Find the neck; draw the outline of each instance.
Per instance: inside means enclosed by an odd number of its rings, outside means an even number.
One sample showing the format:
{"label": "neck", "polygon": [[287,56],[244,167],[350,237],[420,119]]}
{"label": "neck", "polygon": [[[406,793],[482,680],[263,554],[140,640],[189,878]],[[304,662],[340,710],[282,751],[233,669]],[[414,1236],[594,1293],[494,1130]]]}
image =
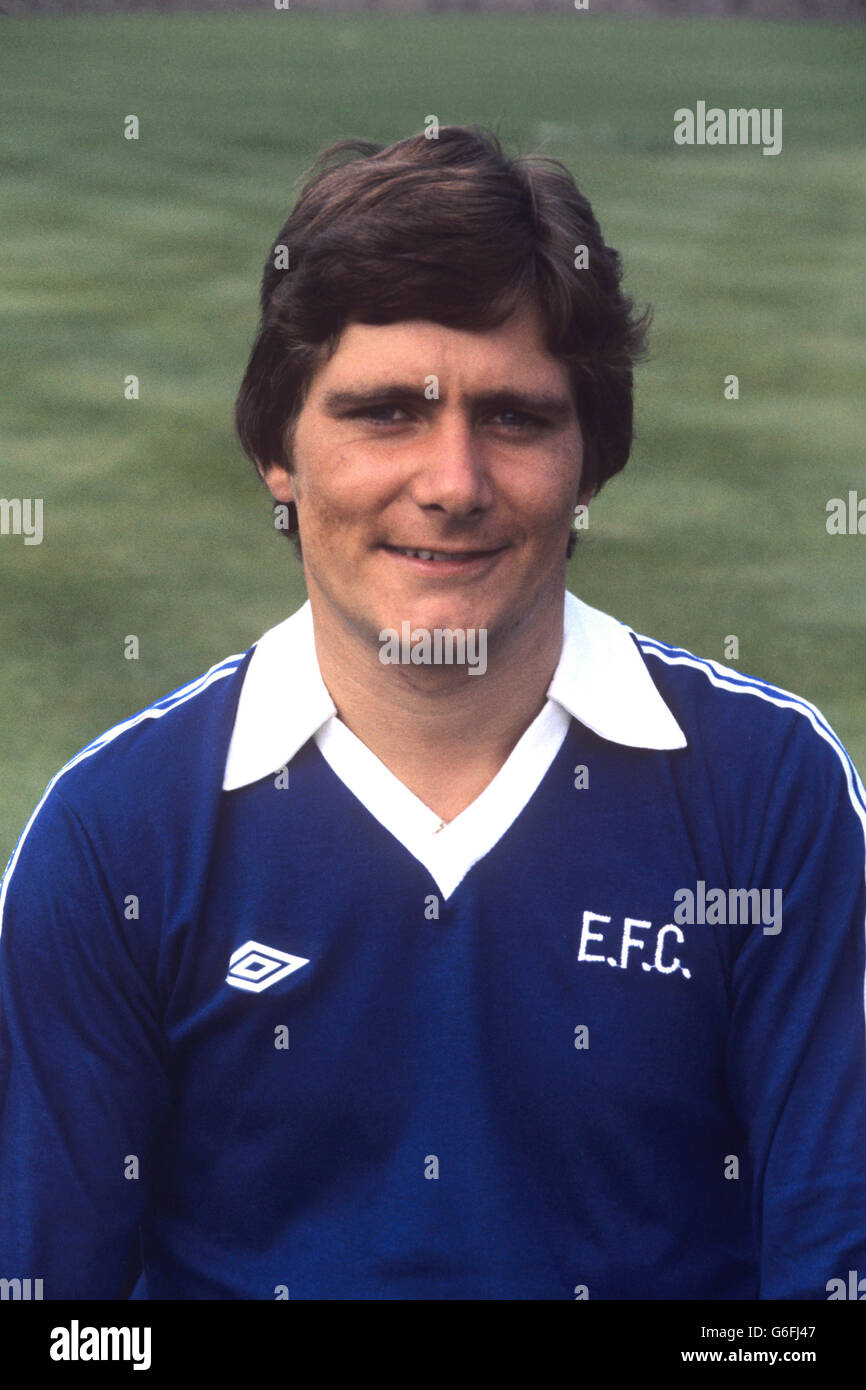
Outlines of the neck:
{"label": "neck", "polygon": [[379,659],[379,646],[345,621],[321,595],[311,592],[316,650],[322,676],[341,719],[381,762],[445,822],[455,817],[487,787],[545,703],[547,689],[563,648],[563,592],[547,595],[506,632],[488,635],[487,670],[474,676],[466,666],[383,664]]}

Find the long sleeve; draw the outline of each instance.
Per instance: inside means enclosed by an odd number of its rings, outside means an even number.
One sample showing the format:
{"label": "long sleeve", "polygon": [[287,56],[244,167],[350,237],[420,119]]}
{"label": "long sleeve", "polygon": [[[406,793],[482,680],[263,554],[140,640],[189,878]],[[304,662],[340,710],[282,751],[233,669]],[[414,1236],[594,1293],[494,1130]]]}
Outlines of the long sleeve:
{"label": "long sleeve", "polygon": [[759,1243],[762,1299],[826,1299],[828,1280],[847,1280],[849,1269],[866,1276],[866,1019],[864,1015],[864,977],[866,973],[866,816],[861,782],[830,729],[800,716],[766,803],[758,851],[742,887],[781,893],[781,929],[765,932],[761,924],[747,928],[734,965],[729,1067],[731,1092],[750,1137],[749,1171],[754,1225]]}
{"label": "long sleeve", "polygon": [[169,1091],[156,991],[148,970],[142,923],[125,920],[123,870],[107,875],[97,860],[85,828],[56,789],[49,791],[8,865],[0,898],[0,1277],[42,1279],[43,1298],[128,1298],[140,1269],[138,1227],[145,1204],[151,1156],[168,1113]]}

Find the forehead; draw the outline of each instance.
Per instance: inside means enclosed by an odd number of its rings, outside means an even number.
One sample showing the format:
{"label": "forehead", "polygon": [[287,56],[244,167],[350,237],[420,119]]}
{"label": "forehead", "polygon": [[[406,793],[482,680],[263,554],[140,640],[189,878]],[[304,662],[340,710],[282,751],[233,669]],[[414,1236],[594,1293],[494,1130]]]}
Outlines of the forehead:
{"label": "forehead", "polygon": [[317,370],[311,391],[350,384],[360,378],[382,380],[415,378],[422,382],[430,373],[488,386],[552,386],[564,384],[568,378],[565,364],[550,354],[545,344],[543,320],[535,305],[520,308],[495,329],[473,330],[448,327],[426,319],[401,320],[380,326],[351,321],[345,326],[333,355]]}

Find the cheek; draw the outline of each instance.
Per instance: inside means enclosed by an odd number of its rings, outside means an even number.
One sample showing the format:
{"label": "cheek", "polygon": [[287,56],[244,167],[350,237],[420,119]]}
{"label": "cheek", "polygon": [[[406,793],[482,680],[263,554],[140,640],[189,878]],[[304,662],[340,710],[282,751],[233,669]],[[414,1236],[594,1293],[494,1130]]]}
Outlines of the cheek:
{"label": "cheek", "polygon": [[372,470],[363,468],[355,456],[349,461],[335,454],[312,474],[307,472],[297,489],[300,516],[308,533],[318,533],[335,545],[345,545],[345,535],[349,530],[366,528],[381,510],[383,499],[381,481]]}
{"label": "cheek", "polygon": [[522,519],[528,529],[559,529],[566,517],[570,518],[575,505],[579,481],[578,471],[575,467],[573,454],[564,450],[552,461],[547,457],[521,477],[519,488],[515,488],[512,479],[510,488],[503,479],[503,495],[508,497],[509,505]]}
{"label": "cheek", "polygon": [[399,460],[389,461],[386,451],[379,450],[375,458],[365,457],[360,450],[347,448],[344,453],[336,450],[323,468],[318,471],[314,479],[306,478],[309,511],[315,510],[318,516],[343,527],[364,526],[379,520],[387,507],[405,486],[406,468]]}

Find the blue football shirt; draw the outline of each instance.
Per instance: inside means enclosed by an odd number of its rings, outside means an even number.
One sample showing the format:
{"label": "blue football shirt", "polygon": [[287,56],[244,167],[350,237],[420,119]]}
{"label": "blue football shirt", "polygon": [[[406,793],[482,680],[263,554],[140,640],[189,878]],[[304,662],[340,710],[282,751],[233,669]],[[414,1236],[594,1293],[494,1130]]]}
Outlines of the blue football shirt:
{"label": "blue football shirt", "polygon": [[0,892],[0,1277],[42,1279],[45,1298],[126,1298],[137,1283],[156,1299],[825,1299],[828,1280],[866,1272],[866,816],[863,787],[840,741],[813,705],[764,682],[645,637],[566,593],[562,653],[543,708],[482,796],[444,826],[341,722],[317,666],[309,603],[255,644],[92,742],[54,777],[13,853]]}

